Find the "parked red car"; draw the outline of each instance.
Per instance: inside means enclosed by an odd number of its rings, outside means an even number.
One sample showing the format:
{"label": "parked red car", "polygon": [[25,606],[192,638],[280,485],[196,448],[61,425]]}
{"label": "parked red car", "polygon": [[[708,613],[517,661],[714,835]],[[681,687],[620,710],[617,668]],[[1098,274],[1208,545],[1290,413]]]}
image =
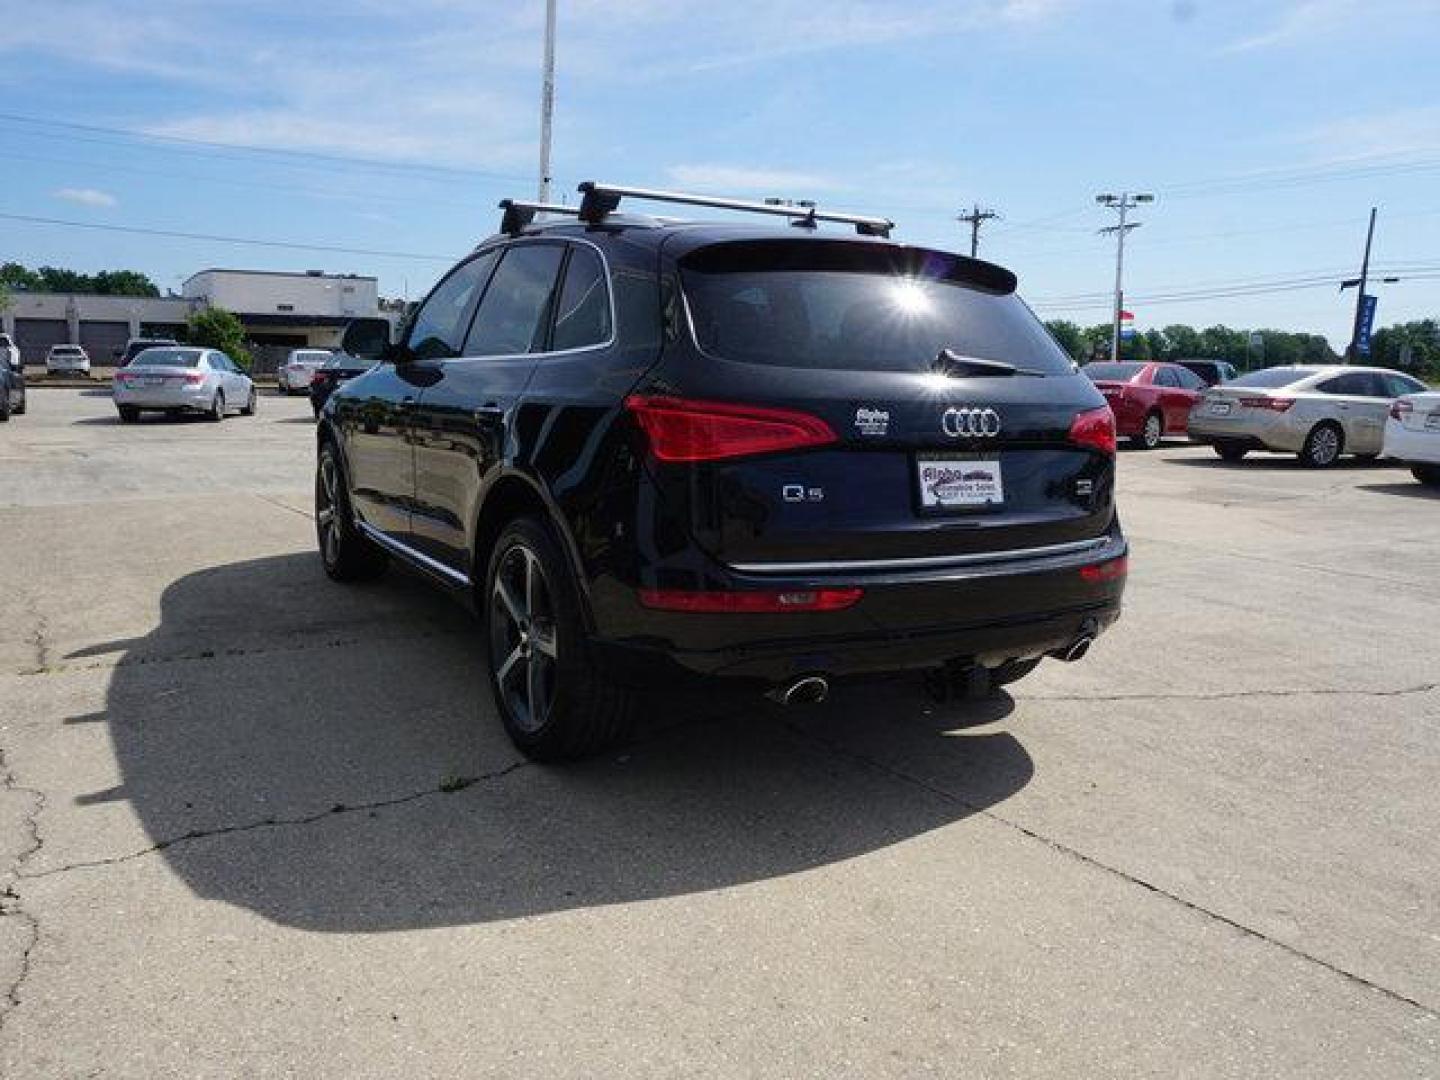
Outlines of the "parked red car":
{"label": "parked red car", "polygon": [[1179,365],[1165,362],[1096,362],[1085,365],[1082,370],[1101,391],[1115,416],[1118,436],[1129,438],[1132,446],[1153,450],[1166,434],[1184,434],[1187,430],[1190,410],[1207,386],[1198,375]]}

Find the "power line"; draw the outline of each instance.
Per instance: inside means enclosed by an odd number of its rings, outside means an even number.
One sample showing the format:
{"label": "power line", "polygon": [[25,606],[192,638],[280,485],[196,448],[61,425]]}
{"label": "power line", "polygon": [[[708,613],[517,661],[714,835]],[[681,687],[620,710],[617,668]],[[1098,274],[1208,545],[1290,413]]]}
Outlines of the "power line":
{"label": "power line", "polygon": [[0,212],[0,219],[26,223],[141,235],[237,244],[260,247],[453,263],[459,256],[417,253],[271,240],[151,228],[124,226],[93,222],[85,222]]}
{"label": "power line", "polygon": [[55,128],[69,131],[115,135],[131,140],[156,142],[213,151],[238,152],[275,158],[363,167],[385,171],[444,174],[459,177],[476,177],[526,183],[529,177],[464,167],[416,162],[396,161],[359,156],[210,140],[184,136],[144,132],[130,129],[0,112],[0,121],[31,126]]}

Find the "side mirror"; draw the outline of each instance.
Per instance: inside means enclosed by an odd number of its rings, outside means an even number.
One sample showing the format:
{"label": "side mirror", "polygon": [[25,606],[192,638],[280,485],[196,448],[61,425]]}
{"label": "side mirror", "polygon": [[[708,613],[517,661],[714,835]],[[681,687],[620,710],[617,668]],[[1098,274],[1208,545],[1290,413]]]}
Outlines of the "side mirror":
{"label": "side mirror", "polygon": [[347,354],[371,361],[379,361],[393,358],[394,350],[390,340],[390,325],[387,320],[379,318],[360,318],[352,320],[347,324],[342,339],[342,348]]}

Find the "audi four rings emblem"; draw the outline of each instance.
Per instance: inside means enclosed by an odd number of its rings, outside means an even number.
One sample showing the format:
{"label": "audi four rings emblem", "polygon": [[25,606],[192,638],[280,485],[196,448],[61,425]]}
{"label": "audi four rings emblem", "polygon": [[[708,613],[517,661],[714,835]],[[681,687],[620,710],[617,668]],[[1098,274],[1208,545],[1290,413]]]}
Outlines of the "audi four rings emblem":
{"label": "audi four rings emblem", "polygon": [[1001,429],[1001,420],[997,412],[991,408],[966,407],[962,408],[950,407],[942,414],[941,425],[943,432],[948,436],[953,438],[970,437],[968,438],[997,437]]}

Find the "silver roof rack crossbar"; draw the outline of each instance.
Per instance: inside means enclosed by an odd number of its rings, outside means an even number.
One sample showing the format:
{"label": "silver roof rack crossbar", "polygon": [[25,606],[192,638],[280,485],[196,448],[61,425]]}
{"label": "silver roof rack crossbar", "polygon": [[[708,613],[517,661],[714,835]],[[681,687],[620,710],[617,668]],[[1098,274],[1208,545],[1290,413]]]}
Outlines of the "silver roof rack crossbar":
{"label": "silver roof rack crossbar", "polygon": [[577,216],[581,213],[578,207],[510,199],[500,200],[498,205],[504,212],[501,225],[501,232],[512,235],[517,234],[532,223],[537,214],[542,213]]}
{"label": "silver roof rack crossbar", "polygon": [[659,190],[621,186],[588,181],[580,184],[578,190],[584,195],[578,214],[583,221],[598,223],[608,214],[614,212],[625,197],[770,215],[790,218],[797,226],[813,228],[819,221],[852,225],[860,235],[888,237],[895,224],[886,218],[821,211],[811,205],[748,201]]}

